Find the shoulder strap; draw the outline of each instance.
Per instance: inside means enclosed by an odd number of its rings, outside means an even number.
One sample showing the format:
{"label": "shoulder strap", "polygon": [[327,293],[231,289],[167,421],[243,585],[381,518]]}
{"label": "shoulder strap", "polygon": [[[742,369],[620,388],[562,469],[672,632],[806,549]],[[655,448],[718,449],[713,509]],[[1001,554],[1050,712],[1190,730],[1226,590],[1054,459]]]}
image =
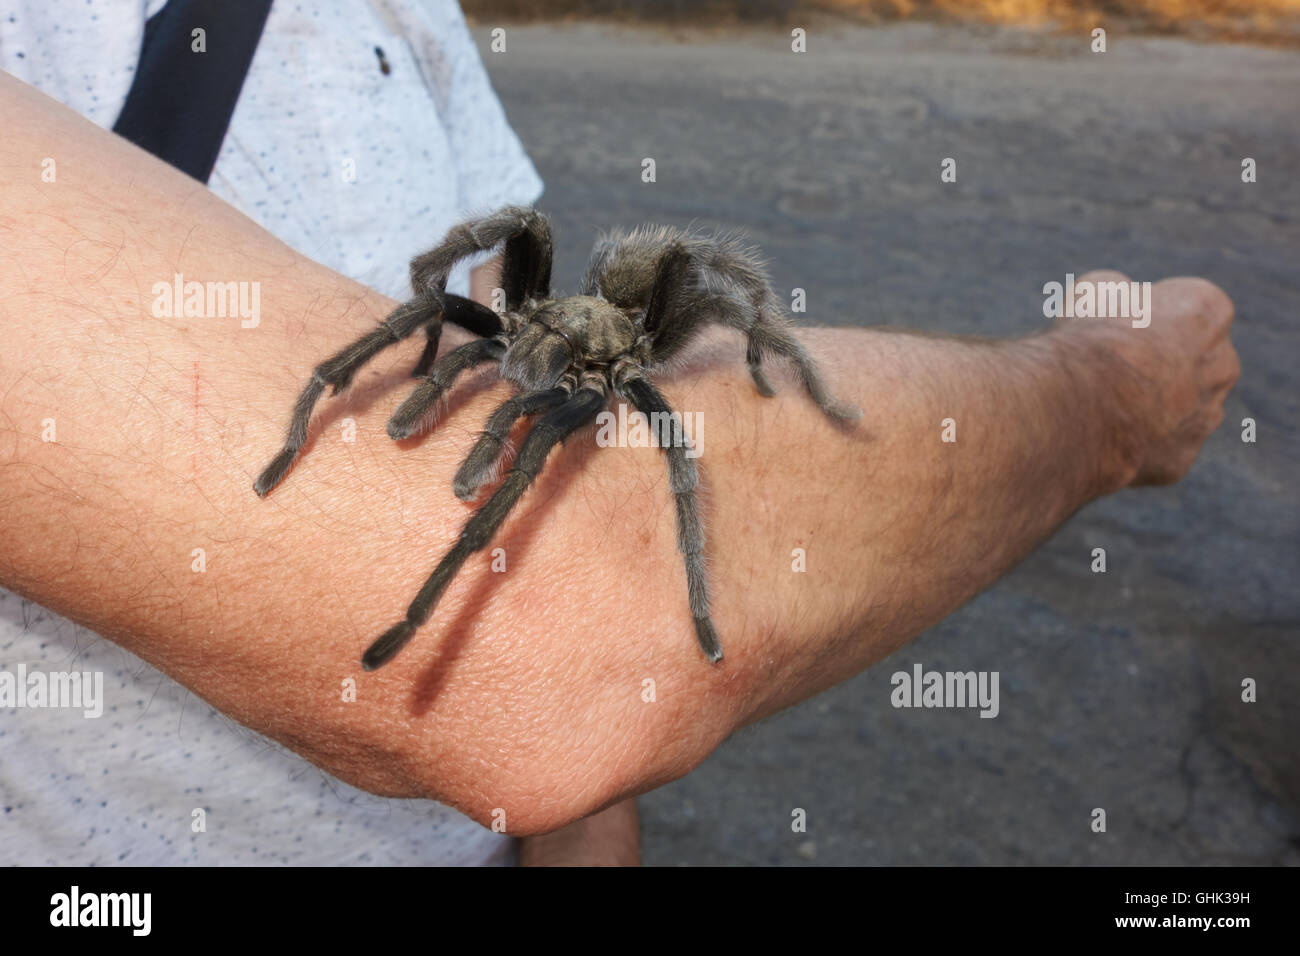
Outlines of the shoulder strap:
{"label": "shoulder strap", "polygon": [[[114,127],[114,131],[205,184],[213,169],[273,0],[168,0],[164,7],[147,21],[139,64],[124,107]],[[194,30],[203,29],[204,52],[195,52]]]}

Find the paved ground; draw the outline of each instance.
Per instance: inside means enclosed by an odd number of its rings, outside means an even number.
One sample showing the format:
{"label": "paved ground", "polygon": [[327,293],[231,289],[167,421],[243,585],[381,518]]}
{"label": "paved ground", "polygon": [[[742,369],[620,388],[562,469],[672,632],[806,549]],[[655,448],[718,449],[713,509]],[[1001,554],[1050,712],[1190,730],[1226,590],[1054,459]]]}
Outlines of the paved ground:
{"label": "paved ground", "polygon": [[[1041,323],[1042,283],[1097,266],[1119,266],[1141,280],[1196,273],[1218,281],[1238,302],[1235,340],[1245,367],[1226,419],[1189,478],[1172,489],[1125,493],[1088,508],[999,585],[873,670],[734,738],[694,774],[642,800],[648,863],[988,864],[1300,863],[1300,667],[1296,482],[1300,456],[1296,378],[1300,305],[1300,54],[1111,36],[1109,53],[1090,54],[1082,40],[920,26],[811,32],[808,54],[792,55],[787,34],[752,31],[682,35],[585,25],[508,27],[506,54],[488,53],[486,23],[477,32],[499,94],[549,186],[542,204],[558,223],[557,277],[572,290],[596,229],[646,220],[744,226],[769,253],[778,289],[807,288],[810,321],[991,334],[1026,332]],[[1001,716],[981,721],[972,712],[896,710],[889,705],[890,674],[920,661],[928,668],[1001,672]],[[1109,573],[1092,575],[1087,556],[1098,545],[1108,550]],[[1234,422],[1256,418],[1260,441],[1243,445]],[[939,162],[957,158],[958,184],[940,184]],[[1242,677],[1259,680],[1259,702],[1240,703]],[[1090,833],[1091,808],[1107,809],[1108,833]],[[1258,183],[1240,182],[1242,157],[1257,159]],[[656,158],[657,183],[640,182],[641,159]],[[808,833],[791,833],[793,807],[807,810]]]}

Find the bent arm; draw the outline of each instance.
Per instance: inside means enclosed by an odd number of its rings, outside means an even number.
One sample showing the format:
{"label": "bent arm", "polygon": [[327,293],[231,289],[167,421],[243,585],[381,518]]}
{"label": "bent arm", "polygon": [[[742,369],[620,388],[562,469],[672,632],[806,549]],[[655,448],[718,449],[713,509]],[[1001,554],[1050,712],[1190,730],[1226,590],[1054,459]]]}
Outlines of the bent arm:
{"label": "bent arm", "polygon": [[[472,511],[452,494],[452,475],[486,417],[509,391],[491,376],[461,385],[433,434],[394,445],[384,431],[423,343],[416,338],[385,350],[343,397],[322,401],[303,458],[276,492],[259,501],[251,482],[279,444],[294,398],[317,361],[376,325],[395,304],[295,253],[199,185],[14,80],[0,74],[0,243],[0,583],[119,642],[230,715],[350,782],[384,794],[441,798],[485,823],[503,808],[510,833],[541,832],[685,773],[735,729],[860,671],[988,585],[1090,498],[1122,486],[1137,467],[1123,440],[1128,426],[1080,341],[1059,334],[994,345],[878,332],[811,330],[805,336],[839,394],[867,411],[856,429],[835,429],[788,378],[777,398],[760,398],[745,374],[742,343],[726,332],[705,339],[689,367],[660,383],[676,409],[704,416],[701,468],[715,615],[727,657],[715,667],[701,657],[692,633],[664,460],[654,448],[597,448],[590,432],[566,442],[490,547],[453,582],[436,616],[392,665],[365,675],[359,655],[405,606]],[[187,280],[258,284],[260,320],[157,316],[155,286],[179,274]],[[56,159],[57,181],[42,182],[43,158]],[[358,701],[343,703],[339,687],[355,679]],[[792,571],[793,549],[805,549],[807,572]],[[944,418],[955,420],[956,443],[941,441]],[[447,328],[444,351],[469,337]]]}

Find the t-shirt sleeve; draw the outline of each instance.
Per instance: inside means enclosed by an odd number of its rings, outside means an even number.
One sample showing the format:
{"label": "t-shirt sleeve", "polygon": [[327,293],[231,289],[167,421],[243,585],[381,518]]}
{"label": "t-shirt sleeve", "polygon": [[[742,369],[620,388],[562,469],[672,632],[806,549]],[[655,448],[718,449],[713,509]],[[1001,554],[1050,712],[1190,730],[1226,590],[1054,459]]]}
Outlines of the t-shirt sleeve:
{"label": "t-shirt sleeve", "polygon": [[458,5],[447,3],[451,10],[447,17],[444,47],[450,80],[446,92],[447,100],[442,115],[456,164],[460,210],[466,215],[485,213],[508,204],[533,205],[542,194],[543,183],[508,120],[490,81],[476,45]]}
{"label": "t-shirt sleeve", "polygon": [[46,0],[0,0],[0,68],[66,105],[102,127],[109,128],[115,123],[130,90],[141,48],[147,17],[161,7],[164,0],[88,0],[76,4]]}

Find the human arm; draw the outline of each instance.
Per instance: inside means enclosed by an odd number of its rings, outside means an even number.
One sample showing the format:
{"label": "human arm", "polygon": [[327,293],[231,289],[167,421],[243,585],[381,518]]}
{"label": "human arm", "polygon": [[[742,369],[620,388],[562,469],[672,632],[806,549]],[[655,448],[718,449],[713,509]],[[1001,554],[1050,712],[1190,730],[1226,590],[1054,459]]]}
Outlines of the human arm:
{"label": "human arm", "polygon": [[[10,78],[0,76],[0,242],[0,582],[114,639],[230,715],[352,783],[386,795],[436,797],[489,824],[500,808],[512,834],[543,832],[687,772],[734,730],[861,671],[988,585],[1084,503],[1139,476],[1167,478],[1204,437],[1232,376],[1222,296],[1203,286],[1165,285],[1153,325],[1193,312],[1202,346],[1178,340],[1203,365],[1206,394],[1184,395],[1182,366],[1169,373],[1172,390],[1145,380],[1147,341],[1088,335],[1074,327],[1016,342],[983,343],[854,330],[804,332],[838,392],[867,411],[855,430],[834,429],[788,378],[776,399],[760,398],[744,373],[743,343],[723,332],[704,338],[687,368],[661,384],[676,408],[705,415],[703,473],[715,613],[727,658],[709,666],[694,644],[664,463],[656,449],[597,448],[589,434],[564,445],[491,546],[505,548],[506,573],[492,573],[490,549],[465,568],[409,649],[379,672],[361,672],[360,652],[399,615],[470,512],[451,493],[451,477],[486,415],[508,392],[501,383],[462,386],[431,436],[394,445],[383,429],[423,344],[418,338],[390,348],[359,376],[349,396],[322,402],[305,456],[265,501],[252,494],[252,480],[279,446],[291,404],[314,364],[383,319],[394,303],[296,254],[201,187]],[[195,280],[259,282],[261,322],[154,317],[151,286],[178,273]],[[1182,433],[1155,412],[1173,406],[1189,409]],[[41,158],[57,159],[57,182],[41,182]],[[944,417],[957,420],[958,442],[939,441]],[[806,549],[808,572],[791,572],[791,549]],[[343,701],[340,684],[355,678],[357,702]],[[41,441],[44,420],[56,422],[57,441]],[[204,549],[207,570],[193,572],[194,548]],[[449,327],[443,350],[468,338]]]}

